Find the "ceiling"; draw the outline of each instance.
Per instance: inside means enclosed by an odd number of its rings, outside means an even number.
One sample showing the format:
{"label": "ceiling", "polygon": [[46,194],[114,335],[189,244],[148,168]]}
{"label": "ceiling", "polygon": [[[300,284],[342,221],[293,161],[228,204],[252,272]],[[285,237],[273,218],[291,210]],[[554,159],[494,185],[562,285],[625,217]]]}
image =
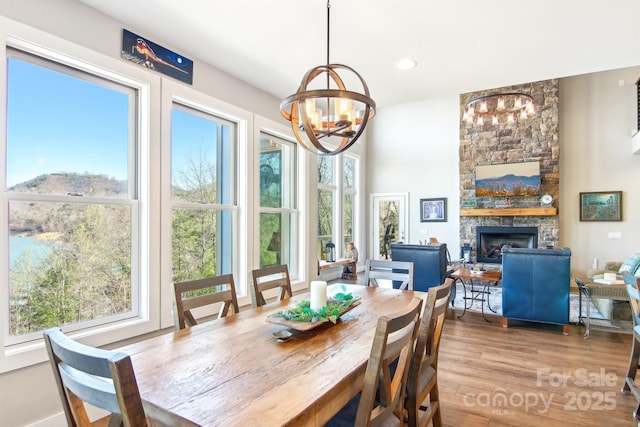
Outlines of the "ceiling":
{"label": "ceiling", "polygon": [[[458,0],[440,1],[416,0],[331,0],[330,62],[348,65],[358,71],[366,81],[378,108],[414,101],[554,78],[640,65],[640,55],[638,51],[640,4],[639,0],[551,0],[521,1],[497,0]],[[296,92],[305,71],[326,63],[327,16],[325,0],[77,0],[119,20],[125,28],[198,62],[204,61],[279,98],[283,98]],[[399,71],[395,64],[405,56],[414,58],[419,66],[409,71]]]}

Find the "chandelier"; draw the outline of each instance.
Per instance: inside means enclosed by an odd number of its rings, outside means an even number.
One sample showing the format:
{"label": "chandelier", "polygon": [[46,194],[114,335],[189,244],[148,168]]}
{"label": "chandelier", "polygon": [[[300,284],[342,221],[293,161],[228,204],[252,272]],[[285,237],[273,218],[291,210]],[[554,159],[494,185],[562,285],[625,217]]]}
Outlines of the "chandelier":
{"label": "chandelier", "polygon": [[[348,66],[339,64],[329,64],[330,4],[328,0],[327,5],[327,64],[312,68],[303,77],[297,92],[282,101],[280,107],[282,116],[290,122],[296,138],[304,148],[317,154],[335,155],[344,151],[351,147],[362,134],[368,122],[375,114],[376,103],[370,98],[367,84],[357,72]],[[346,90],[345,81],[361,86],[362,93]],[[321,140],[329,145],[323,144]]]}
{"label": "chandelier", "polygon": [[532,97],[529,95],[521,93],[504,93],[502,94],[495,94],[478,97],[471,100],[466,104],[463,116],[463,120],[468,123],[474,123],[478,125],[483,125],[486,120],[491,120],[491,125],[497,125],[502,121],[509,123],[513,123],[518,119],[525,119],[535,114],[535,110]]}

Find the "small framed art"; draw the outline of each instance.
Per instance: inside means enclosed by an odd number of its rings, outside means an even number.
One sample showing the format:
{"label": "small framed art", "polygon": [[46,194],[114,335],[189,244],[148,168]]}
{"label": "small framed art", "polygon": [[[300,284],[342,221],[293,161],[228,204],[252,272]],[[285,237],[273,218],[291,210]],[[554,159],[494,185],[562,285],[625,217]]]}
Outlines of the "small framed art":
{"label": "small framed art", "polygon": [[447,198],[430,198],[428,199],[420,199],[420,222],[447,222]]}
{"label": "small framed art", "polygon": [[622,221],[622,191],[610,191],[608,192],[583,192],[579,193],[580,201],[580,221]]}

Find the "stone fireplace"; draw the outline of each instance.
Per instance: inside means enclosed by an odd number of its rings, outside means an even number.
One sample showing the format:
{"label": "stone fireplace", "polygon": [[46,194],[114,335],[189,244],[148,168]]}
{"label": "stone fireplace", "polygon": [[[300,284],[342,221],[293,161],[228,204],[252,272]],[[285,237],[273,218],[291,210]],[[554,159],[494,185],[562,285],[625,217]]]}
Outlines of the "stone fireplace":
{"label": "stone fireplace", "polygon": [[[557,247],[559,242],[559,221],[557,215],[560,177],[559,162],[558,103],[559,90],[558,79],[464,94],[460,95],[460,145],[459,149],[460,193],[460,243],[472,245],[472,258],[480,262],[497,263],[501,261],[484,258],[477,234],[478,228],[489,227],[503,227],[532,228],[537,230],[537,237],[530,243],[535,247]],[[475,173],[477,165],[490,165],[539,161],[541,194],[537,196],[523,196],[506,199],[498,197],[475,197]],[[532,96],[536,111],[533,117],[513,123],[501,122],[495,126],[488,121],[482,125],[464,122],[462,118],[466,102],[479,96],[509,92],[525,93]],[[550,194],[554,198],[553,209],[544,209],[539,200],[542,194]]]}

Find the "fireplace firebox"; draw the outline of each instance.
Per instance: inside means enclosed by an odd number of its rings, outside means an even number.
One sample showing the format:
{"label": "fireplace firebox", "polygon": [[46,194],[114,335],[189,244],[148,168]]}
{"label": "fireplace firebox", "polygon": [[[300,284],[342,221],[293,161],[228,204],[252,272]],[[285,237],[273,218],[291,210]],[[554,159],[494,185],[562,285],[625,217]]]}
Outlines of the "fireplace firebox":
{"label": "fireplace firebox", "polygon": [[506,245],[516,248],[536,248],[538,241],[538,227],[477,227],[476,232],[477,239],[476,252],[476,258],[477,262],[492,263],[501,263],[502,257],[502,247]]}

